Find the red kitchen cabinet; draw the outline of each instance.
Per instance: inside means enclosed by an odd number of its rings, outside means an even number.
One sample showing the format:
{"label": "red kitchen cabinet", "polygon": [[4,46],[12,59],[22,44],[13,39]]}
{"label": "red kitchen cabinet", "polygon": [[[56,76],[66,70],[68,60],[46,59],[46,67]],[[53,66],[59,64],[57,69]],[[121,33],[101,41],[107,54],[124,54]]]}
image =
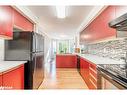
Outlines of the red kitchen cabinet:
{"label": "red kitchen cabinet", "polygon": [[123,6],[115,6],[116,14],[115,13],[115,18],[119,17],[124,14],[127,13],[127,6],[125,6],[121,5]]}
{"label": "red kitchen cabinet", "polygon": [[94,26],[90,27],[92,28],[90,32],[91,37],[92,35],[92,40],[90,41],[97,41],[102,40],[106,38],[115,37],[116,35],[116,30],[112,28],[109,27],[109,22],[113,20],[115,17],[115,7],[111,6],[108,7],[90,24]]}
{"label": "red kitchen cabinet", "polygon": [[24,65],[21,66],[15,69],[4,73],[3,76],[3,86],[8,88],[9,86],[9,89],[24,89]]}
{"label": "red kitchen cabinet", "polygon": [[25,17],[17,11],[14,9],[14,26],[25,31],[33,31],[34,29],[34,24],[32,23]]}
{"label": "red kitchen cabinet", "polygon": [[80,68],[81,66],[80,73],[81,75],[88,87],[89,87],[89,63],[88,62],[83,59],[85,58],[80,58]]}
{"label": "red kitchen cabinet", "polygon": [[[82,39],[81,41],[85,40],[86,41],[82,43],[82,44],[86,42],[88,43],[90,42],[94,42],[102,40],[113,37],[116,37],[116,30],[112,28],[109,27],[109,22],[113,20],[114,18],[115,20],[115,8],[114,6],[110,6],[108,7],[98,16],[86,27],[88,28],[86,28],[81,32],[82,34],[79,35],[83,35],[82,38]],[[84,33],[82,33],[83,31]]]}
{"label": "red kitchen cabinet", "polygon": [[102,11],[102,15],[101,13],[103,20],[102,21],[103,25],[102,29],[103,27],[103,31],[101,35],[102,35],[102,38],[104,38],[108,37],[106,38],[111,37],[116,37],[116,30],[110,27],[109,26],[109,22],[113,20],[114,18],[115,20],[115,7],[113,6],[109,6],[106,10],[105,9],[103,13]]}
{"label": "red kitchen cabinet", "polygon": [[0,87],[2,87],[2,73],[0,76]]}
{"label": "red kitchen cabinet", "polygon": [[12,38],[13,34],[13,8],[9,6],[0,6],[0,37],[2,37],[6,39],[7,38],[8,39]]}
{"label": "red kitchen cabinet", "polygon": [[97,89],[97,68],[96,70],[97,66],[95,64],[91,63],[90,62],[89,69],[89,83],[90,81],[89,85],[89,89]]}
{"label": "red kitchen cabinet", "polygon": [[77,56],[75,55],[68,55],[64,54],[66,55],[56,55],[56,67],[59,68],[76,68],[77,66]]}
{"label": "red kitchen cabinet", "polygon": [[96,68],[97,66],[89,61],[83,58],[80,58],[80,73],[85,82],[89,89],[97,89],[97,69]]}

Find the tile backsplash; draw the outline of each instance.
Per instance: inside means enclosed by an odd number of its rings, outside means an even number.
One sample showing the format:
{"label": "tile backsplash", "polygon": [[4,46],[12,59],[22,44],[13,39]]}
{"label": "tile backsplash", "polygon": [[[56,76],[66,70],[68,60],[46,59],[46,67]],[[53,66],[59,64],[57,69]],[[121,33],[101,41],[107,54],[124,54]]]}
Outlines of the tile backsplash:
{"label": "tile backsplash", "polygon": [[122,38],[124,39],[118,39],[105,42],[102,42],[93,44],[89,44],[85,45],[85,50],[87,53],[99,56],[106,57],[117,60],[120,60],[122,58],[120,57],[125,57],[127,50],[127,38]]}

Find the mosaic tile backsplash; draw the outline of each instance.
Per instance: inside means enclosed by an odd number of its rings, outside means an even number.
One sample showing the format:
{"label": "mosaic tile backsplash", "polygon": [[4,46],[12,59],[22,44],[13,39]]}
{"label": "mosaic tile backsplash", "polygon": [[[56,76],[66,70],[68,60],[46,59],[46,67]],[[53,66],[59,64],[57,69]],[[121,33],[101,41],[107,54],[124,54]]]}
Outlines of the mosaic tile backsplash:
{"label": "mosaic tile backsplash", "polygon": [[123,38],[125,39],[111,40],[113,41],[103,42],[92,44],[88,44],[85,46],[85,50],[87,53],[99,56],[106,57],[117,60],[120,60],[122,58],[120,57],[125,57],[127,50],[127,38]]}

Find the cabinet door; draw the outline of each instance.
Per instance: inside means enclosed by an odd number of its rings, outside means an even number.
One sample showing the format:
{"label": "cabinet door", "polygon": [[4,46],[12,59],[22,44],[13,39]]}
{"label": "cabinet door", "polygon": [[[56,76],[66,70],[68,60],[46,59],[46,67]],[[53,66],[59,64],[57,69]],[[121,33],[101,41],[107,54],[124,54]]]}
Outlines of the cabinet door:
{"label": "cabinet door", "polygon": [[[114,6],[110,6],[108,7],[98,16],[90,23],[92,24],[88,24],[90,25],[84,30],[85,32],[83,35],[82,40],[83,42],[83,39],[88,42],[98,41],[101,40],[112,37],[116,37],[116,30],[112,28],[109,27],[109,22],[113,20],[114,18],[115,20],[115,8]],[[85,43],[84,41],[83,43]]]}
{"label": "cabinet door", "polygon": [[17,27],[23,30],[27,31],[31,31],[31,33],[34,29],[34,24],[29,21],[28,19],[18,12],[19,11],[14,10],[14,23],[15,27]]}
{"label": "cabinet door", "polygon": [[0,88],[2,85],[2,75],[0,75]]}
{"label": "cabinet door", "polygon": [[110,27],[109,26],[109,22],[115,19],[115,7],[113,6],[109,6],[102,14],[103,19],[102,23],[103,21],[103,31],[102,35],[104,36],[102,36],[103,38],[108,37],[116,37],[116,29],[114,29]]}
{"label": "cabinet door", "polygon": [[80,73],[82,76],[83,70],[83,58],[80,58]]}
{"label": "cabinet door", "polygon": [[80,63],[81,61],[81,66],[80,64],[81,68],[81,71],[80,69],[81,75],[87,85],[88,87],[89,83],[89,64],[86,60],[85,62],[85,59],[81,58]]}
{"label": "cabinet door", "polygon": [[3,75],[3,86],[8,88],[9,86],[9,89],[24,89],[24,66],[22,66],[18,68],[8,72],[4,74]]}
{"label": "cabinet door", "polygon": [[13,34],[13,9],[9,6],[0,6],[0,36],[1,36],[5,38],[12,38]]}
{"label": "cabinet door", "polygon": [[92,23],[94,23],[93,29],[94,27],[93,31],[94,31],[93,35],[92,35],[94,39],[92,40],[95,41],[102,40],[106,38],[115,37],[116,35],[116,30],[112,28],[109,27],[109,22],[113,20],[115,17],[115,7],[111,6],[107,7]]}
{"label": "cabinet door", "polygon": [[60,55],[56,55],[56,67],[59,68],[76,68],[77,66],[77,56],[76,55],[72,56],[74,55],[64,55],[66,56],[62,55],[64,56]]}

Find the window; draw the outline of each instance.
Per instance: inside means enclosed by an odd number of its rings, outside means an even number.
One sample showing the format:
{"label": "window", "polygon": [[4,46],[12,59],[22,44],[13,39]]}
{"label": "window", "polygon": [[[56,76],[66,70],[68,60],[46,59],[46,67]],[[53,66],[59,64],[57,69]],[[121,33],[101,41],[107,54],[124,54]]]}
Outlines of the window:
{"label": "window", "polygon": [[53,40],[52,43],[53,48],[53,52],[54,54],[59,53],[59,54],[66,53],[73,53],[74,51],[74,41],[72,40]]}

